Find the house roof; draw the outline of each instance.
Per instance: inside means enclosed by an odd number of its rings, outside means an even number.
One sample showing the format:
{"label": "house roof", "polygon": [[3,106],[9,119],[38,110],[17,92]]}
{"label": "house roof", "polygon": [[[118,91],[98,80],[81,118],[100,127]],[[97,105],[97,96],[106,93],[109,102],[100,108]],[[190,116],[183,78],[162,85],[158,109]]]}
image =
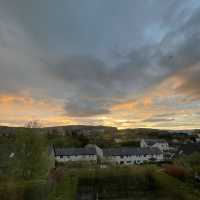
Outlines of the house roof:
{"label": "house roof", "polygon": [[96,155],[96,151],[95,148],[54,148],[55,156],[72,156],[76,155],[74,156],[81,155]]}
{"label": "house roof", "polygon": [[159,155],[163,153],[157,148],[129,148],[123,147],[125,148],[113,148],[103,149],[103,152],[104,156],[134,156],[151,155]]}

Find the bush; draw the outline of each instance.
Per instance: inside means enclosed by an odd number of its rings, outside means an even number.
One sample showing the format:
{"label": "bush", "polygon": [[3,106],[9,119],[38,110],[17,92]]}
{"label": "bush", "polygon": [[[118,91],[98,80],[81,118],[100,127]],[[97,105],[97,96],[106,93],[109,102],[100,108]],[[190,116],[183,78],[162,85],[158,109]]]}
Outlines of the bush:
{"label": "bush", "polygon": [[64,176],[64,169],[61,167],[57,167],[59,168],[53,169],[50,170],[49,179],[50,179],[52,183],[58,183],[62,181]]}
{"label": "bush", "polygon": [[2,184],[0,186],[0,199],[3,200],[47,200],[48,188],[47,183],[38,181],[36,182],[30,181],[26,182],[9,181]]}
{"label": "bush", "polygon": [[175,177],[176,178],[183,179],[187,177],[188,175],[187,171],[182,167],[177,165],[168,165],[164,166],[164,172],[171,176]]}

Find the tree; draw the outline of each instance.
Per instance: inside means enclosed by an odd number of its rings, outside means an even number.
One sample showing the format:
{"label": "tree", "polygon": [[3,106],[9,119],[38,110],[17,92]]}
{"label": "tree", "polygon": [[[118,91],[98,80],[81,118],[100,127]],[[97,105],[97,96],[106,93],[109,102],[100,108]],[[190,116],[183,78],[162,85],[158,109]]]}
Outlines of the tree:
{"label": "tree", "polygon": [[15,153],[14,165],[15,169],[14,172],[16,176],[25,179],[31,179],[41,177],[47,175],[49,162],[48,155],[48,149],[45,140],[44,135],[40,134],[35,134],[35,130],[31,129],[21,129],[17,135],[17,137],[15,143],[16,150]]}
{"label": "tree", "polygon": [[194,175],[196,174],[200,174],[200,153],[197,152],[189,156],[184,156],[176,160],[176,164],[180,165],[187,169],[189,171]]}

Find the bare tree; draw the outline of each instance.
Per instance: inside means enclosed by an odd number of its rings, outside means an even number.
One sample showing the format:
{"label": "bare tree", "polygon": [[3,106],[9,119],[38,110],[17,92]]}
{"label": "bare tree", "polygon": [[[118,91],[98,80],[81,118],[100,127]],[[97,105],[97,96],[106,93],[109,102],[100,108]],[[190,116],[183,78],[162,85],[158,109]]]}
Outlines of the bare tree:
{"label": "bare tree", "polygon": [[42,126],[41,122],[38,120],[33,120],[28,122],[27,122],[25,126],[25,127],[30,128],[41,128]]}

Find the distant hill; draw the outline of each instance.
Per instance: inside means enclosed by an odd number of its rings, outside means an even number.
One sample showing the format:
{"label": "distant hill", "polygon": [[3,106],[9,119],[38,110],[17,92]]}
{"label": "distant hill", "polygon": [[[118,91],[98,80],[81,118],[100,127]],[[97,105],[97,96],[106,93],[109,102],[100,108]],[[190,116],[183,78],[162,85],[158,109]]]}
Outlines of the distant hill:
{"label": "distant hill", "polygon": [[[80,135],[86,135],[101,134],[108,133],[112,134],[116,134],[118,130],[116,127],[104,126],[95,126],[77,125],[71,125],[67,126],[61,126],[53,127],[37,128],[41,133],[45,133],[59,135],[71,135],[75,134]],[[12,127],[0,126],[0,136],[9,136],[14,135],[17,131],[21,129],[23,127]]]}
{"label": "distant hill", "polygon": [[[169,134],[173,134],[180,133],[178,134],[185,133],[200,133],[200,129],[188,130],[182,130],[174,131],[168,130],[152,129],[148,128],[124,129],[120,129],[120,130],[115,127],[107,126],[99,126],[79,125],[69,125],[67,126],[63,126],[49,127],[39,128],[37,129],[41,131],[41,133],[46,133],[52,135],[74,135],[72,134],[90,136],[109,134],[115,136],[119,135],[123,135],[126,137],[131,137],[129,138],[135,137],[139,138],[143,137],[163,135]],[[15,134],[18,130],[22,128],[23,127],[12,127],[0,126],[0,136],[10,136]]]}
{"label": "distant hill", "polygon": [[63,126],[53,127],[43,128],[43,130],[49,134],[66,135],[71,135],[75,134],[78,135],[82,135],[89,136],[90,135],[110,133],[111,134],[115,134],[119,131],[118,130],[116,127],[104,126],[96,126],[78,125],[71,125],[67,126]]}

